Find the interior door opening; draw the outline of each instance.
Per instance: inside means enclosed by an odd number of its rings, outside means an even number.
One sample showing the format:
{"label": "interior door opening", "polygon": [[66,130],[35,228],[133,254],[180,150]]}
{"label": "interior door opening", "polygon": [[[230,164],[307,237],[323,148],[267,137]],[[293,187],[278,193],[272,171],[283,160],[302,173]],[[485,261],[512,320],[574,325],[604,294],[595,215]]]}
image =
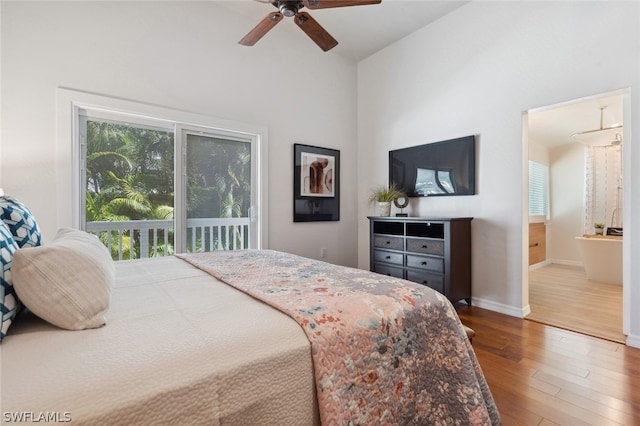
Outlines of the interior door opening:
{"label": "interior door opening", "polygon": [[[621,223],[610,224],[611,216],[615,220],[625,208],[622,195],[631,190],[612,182],[609,195],[594,195],[591,186],[602,187],[605,183],[594,183],[592,173],[603,166],[591,157],[605,150],[620,159],[619,182],[625,182],[625,152],[619,141],[626,142],[625,134],[630,133],[624,126],[623,117],[628,116],[628,89],[607,93],[526,111],[523,136],[525,157],[524,165],[531,159],[549,167],[549,214],[543,221],[523,217],[524,256],[523,263],[529,270],[523,274],[523,299],[531,312],[525,318],[619,342],[625,343],[629,309],[624,294],[625,281],[616,286],[610,282],[596,281],[586,274],[588,264],[579,244],[579,239],[595,233],[594,225],[604,221],[607,228],[615,229]],[[623,276],[624,265],[622,261],[623,237],[620,237],[619,275]],[[529,207],[528,190],[522,203]],[[527,181],[522,186],[528,188]]]}

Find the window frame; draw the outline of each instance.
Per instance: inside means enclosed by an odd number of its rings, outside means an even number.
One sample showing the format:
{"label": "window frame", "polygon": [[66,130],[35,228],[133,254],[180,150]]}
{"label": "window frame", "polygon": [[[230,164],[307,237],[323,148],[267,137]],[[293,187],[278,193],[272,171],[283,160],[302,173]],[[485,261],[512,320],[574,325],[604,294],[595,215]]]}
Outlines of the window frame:
{"label": "window frame", "polygon": [[[81,165],[85,161],[80,138],[80,112],[90,112],[92,116],[120,122],[125,117],[135,124],[168,129],[172,127],[174,134],[175,164],[179,164],[178,157],[182,158],[183,146],[178,140],[184,129],[232,138],[252,141],[252,185],[256,193],[252,200],[251,220],[255,230],[255,248],[268,248],[268,196],[267,173],[268,131],[266,127],[223,119],[189,112],[63,88],[57,90],[57,149],[59,169],[57,187],[60,198],[56,212],[58,228],[69,227],[81,229],[85,219],[84,180]],[[182,170],[176,170],[176,188],[183,183]],[[176,213],[182,204],[178,204],[178,200],[173,200]],[[174,218],[176,227],[183,225]]]}
{"label": "window frame", "polygon": [[[227,140],[236,140],[240,142],[249,142],[251,146],[252,169],[251,184],[251,206],[249,210],[249,217],[255,230],[250,235],[250,247],[261,248],[261,236],[260,227],[263,226],[255,213],[255,207],[258,203],[260,192],[260,182],[259,175],[260,163],[257,159],[259,158],[259,146],[257,135],[226,130],[203,127],[178,123],[175,128],[175,158],[180,157],[180,161],[175,161],[175,187],[186,188],[186,172],[184,168],[187,163],[186,159],[187,153],[187,138],[188,134],[199,135],[214,138],[223,138]],[[173,210],[176,229],[186,229],[187,218],[186,209],[187,204],[186,191],[182,190],[180,194],[180,200],[173,201],[178,204],[183,208]],[[186,234],[181,234],[181,239],[174,241],[176,249],[185,252],[187,247]]]}
{"label": "window frame", "polygon": [[[75,118],[78,122],[78,135],[79,151],[80,155],[78,159],[79,165],[77,180],[79,201],[79,209],[78,213],[79,217],[79,229],[86,230],[86,175],[87,141],[83,139],[86,134],[87,121],[95,121],[106,122],[116,124],[125,124],[131,127],[138,127],[148,129],[160,130],[174,133],[174,155],[176,142],[175,129],[175,124],[169,121],[163,120],[159,120],[147,117],[138,117],[126,114],[98,109],[78,108]],[[174,181],[174,192],[177,187],[177,181]],[[174,199],[174,211],[178,206]]]}

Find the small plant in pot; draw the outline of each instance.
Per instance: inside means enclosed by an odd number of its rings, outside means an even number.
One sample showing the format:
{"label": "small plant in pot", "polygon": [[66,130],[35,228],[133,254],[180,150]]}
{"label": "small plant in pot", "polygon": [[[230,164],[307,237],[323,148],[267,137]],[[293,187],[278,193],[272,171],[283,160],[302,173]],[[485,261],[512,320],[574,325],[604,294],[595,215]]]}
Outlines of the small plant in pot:
{"label": "small plant in pot", "polygon": [[393,201],[400,197],[406,197],[405,193],[393,185],[387,186],[381,185],[373,190],[370,196],[369,201],[370,204],[377,204],[378,211],[376,212],[380,216],[390,216],[391,204]]}
{"label": "small plant in pot", "polygon": [[604,223],[594,223],[595,234],[600,235],[602,235],[604,231],[605,225]]}

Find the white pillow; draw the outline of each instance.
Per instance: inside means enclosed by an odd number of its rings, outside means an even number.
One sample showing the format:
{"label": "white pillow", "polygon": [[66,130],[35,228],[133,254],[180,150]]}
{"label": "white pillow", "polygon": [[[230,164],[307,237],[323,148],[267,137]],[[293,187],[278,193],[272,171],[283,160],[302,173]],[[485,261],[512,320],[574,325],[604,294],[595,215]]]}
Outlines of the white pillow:
{"label": "white pillow", "polygon": [[106,323],[105,315],[109,308],[115,273],[114,263],[107,248],[102,244],[96,236],[82,231],[71,229],[60,229],[52,242],[38,247],[20,249],[15,252],[12,265],[13,285],[22,303],[36,315],[52,324],[65,329],[76,330],[100,327]]}

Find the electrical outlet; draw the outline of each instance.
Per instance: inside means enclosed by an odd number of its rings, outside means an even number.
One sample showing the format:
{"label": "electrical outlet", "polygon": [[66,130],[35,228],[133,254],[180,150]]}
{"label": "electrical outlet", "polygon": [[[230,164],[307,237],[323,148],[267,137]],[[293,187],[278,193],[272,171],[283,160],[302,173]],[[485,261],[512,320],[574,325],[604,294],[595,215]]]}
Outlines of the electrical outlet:
{"label": "electrical outlet", "polygon": [[325,247],[321,248],[320,253],[321,258],[326,258],[327,254],[327,248],[323,248]]}

